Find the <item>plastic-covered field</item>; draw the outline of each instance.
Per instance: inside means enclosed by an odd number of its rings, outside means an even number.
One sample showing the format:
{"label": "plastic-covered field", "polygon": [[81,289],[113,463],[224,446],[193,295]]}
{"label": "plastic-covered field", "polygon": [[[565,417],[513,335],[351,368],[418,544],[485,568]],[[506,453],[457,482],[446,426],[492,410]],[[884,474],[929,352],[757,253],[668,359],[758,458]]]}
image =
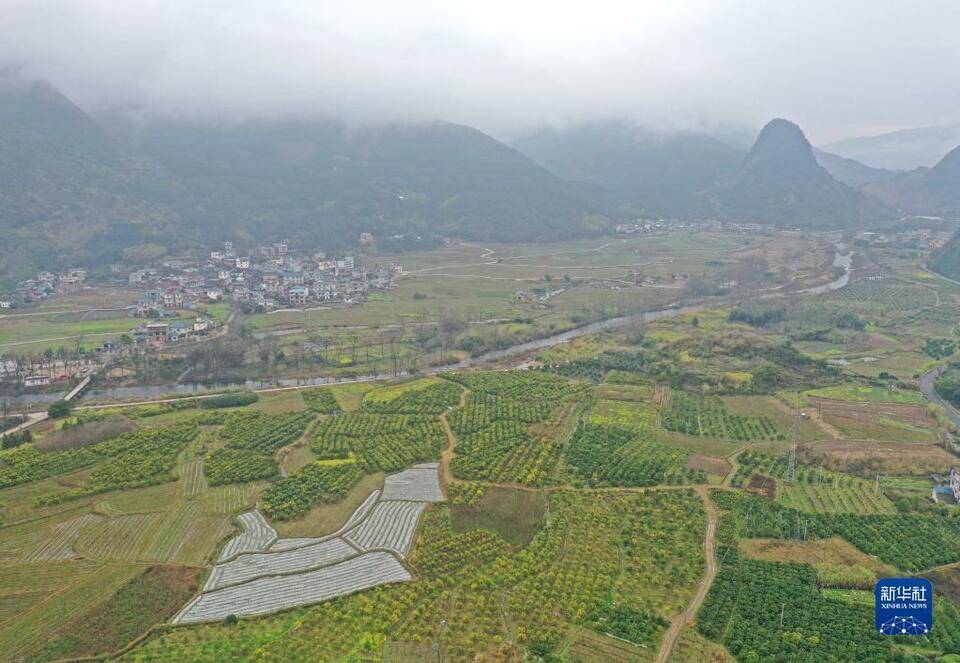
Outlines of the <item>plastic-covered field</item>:
{"label": "plastic-covered field", "polygon": [[266,550],[277,538],[277,534],[259,511],[254,510],[240,515],[239,519],[244,528],[244,532],[230,540],[220,554],[219,561],[223,561],[242,553],[249,552],[256,552]]}
{"label": "plastic-covered field", "polygon": [[410,572],[393,556],[384,552],[371,552],[315,570],[297,574],[266,577],[202,594],[191,601],[174,619],[174,623],[180,624],[222,620],[229,615],[257,615],[309,604],[383,584],[411,580]]}
{"label": "plastic-covered field", "polygon": [[203,590],[208,591],[269,575],[296,573],[328,565],[358,555],[358,550],[339,537],[326,541],[282,552],[252,553],[239,555],[229,562],[215,566]]}
{"label": "plastic-covered field", "polygon": [[272,544],[269,548],[270,552],[276,552],[294,549],[321,542],[342,534],[353,528],[362,521],[373,508],[377,501],[380,495],[380,490],[375,490],[370,494],[338,531],[331,535],[315,538],[301,538],[279,539]]}
{"label": "plastic-covered field", "polygon": [[226,544],[203,589],[172,621],[176,624],[223,620],[228,615],[246,616],[263,614],[314,603],[387,583],[406,581],[413,577],[401,562],[410,550],[419,519],[428,502],[444,500],[438,474],[439,464],[423,464],[387,477],[383,491],[373,491],[336,533],[322,537],[282,539],[257,510],[239,515],[244,531]]}
{"label": "plastic-covered field", "polygon": [[439,482],[439,464],[434,463],[416,465],[411,468],[386,478],[382,498],[386,501],[398,500],[428,502],[436,502],[443,501],[444,497]]}
{"label": "plastic-covered field", "polygon": [[356,528],[345,534],[345,538],[352,543],[366,550],[377,549],[388,549],[402,556],[406,555],[409,551],[419,518],[425,507],[424,502],[380,501],[369,516]]}

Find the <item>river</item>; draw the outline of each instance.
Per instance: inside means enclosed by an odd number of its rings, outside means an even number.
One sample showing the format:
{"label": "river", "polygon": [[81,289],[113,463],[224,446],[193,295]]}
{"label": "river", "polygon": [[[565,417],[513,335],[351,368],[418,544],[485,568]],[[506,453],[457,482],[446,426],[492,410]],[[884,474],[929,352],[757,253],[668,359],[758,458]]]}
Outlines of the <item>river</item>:
{"label": "river", "polygon": [[[402,371],[399,376],[392,373],[361,376],[345,379],[322,377],[303,379],[262,379],[216,384],[185,383],[149,386],[118,387],[107,389],[92,389],[82,395],[80,400],[91,402],[112,402],[153,400],[165,397],[189,396],[241,389],[256,391],[383,380],[408,376]],[[461,370],[564,343],[585,335],[602,331],[644,324],[685,313],[695,312],[704,309],[707,305],[682,307],[670,306],[662,309],[613,318],[591,323],[557,334],[489,352],[454,363],[420,370],[419,375],[429,375]],[[838,243],[832,266],[845,270],[839,278],[819,286],[793,291],[781,291],[765,294],[764,299],[780,298],[808,294],[821,294],[844,288],[849,283],[853,254]],[[27,409],[31,406],[43,406],[60,398],[60,394],[31,394],[6,399],[11,407]],[[709,307],[716,307],[719,303],[712,303]]]}

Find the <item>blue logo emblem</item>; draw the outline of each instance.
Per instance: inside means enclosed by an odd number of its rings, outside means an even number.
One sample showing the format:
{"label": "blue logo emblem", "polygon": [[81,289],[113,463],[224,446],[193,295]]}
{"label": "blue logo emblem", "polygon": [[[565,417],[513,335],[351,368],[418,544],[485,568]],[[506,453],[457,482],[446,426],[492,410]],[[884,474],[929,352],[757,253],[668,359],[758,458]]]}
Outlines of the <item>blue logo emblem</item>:
{"label": "blue logo emblem", "polygon": [[933,591],[931,581],[920,578],[884,578],[877,582],[875,588],[875,622],[878,632],[885,635],[926,635],[931,631],[933,624]]}

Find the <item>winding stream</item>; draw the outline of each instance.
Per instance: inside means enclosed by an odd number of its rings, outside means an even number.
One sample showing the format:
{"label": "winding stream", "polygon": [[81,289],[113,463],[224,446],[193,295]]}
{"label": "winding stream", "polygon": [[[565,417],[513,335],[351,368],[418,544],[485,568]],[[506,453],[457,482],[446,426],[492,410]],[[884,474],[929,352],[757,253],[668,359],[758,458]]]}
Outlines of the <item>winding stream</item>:
{"label": "winding stream", "polygon": [[[80,401],[144,401],[168,397],[189,396],[238,389],[257,391],[383,380],[406,376],[406,371],[396,375],[389,373],[375,374],[344,379],[333,377],[319,377],[304,379],[261,379],[215,384],[187,383],[150,386],[137,386],[90,390],[81,397]],[[676,306],[598,321],[556,334],[465,359],[456,363],[422,369],[418,375],[429,375],[460,370],[568,342],[582,336],[602,331],[644,324],[719,305],[715,302],[710,304],[681,307]],[[832,267],[845,270],[840,277],[828,283],[800,290],[771,292],[763,296],[764,300],[809,294],[824,294],[844,287],[849,283],[853,253],[847,252],[843,245],[837,244]],[[60,394],[30,394],[6,399],[11,407],[27,409],[30,405],[41,406],[62,398]]]}

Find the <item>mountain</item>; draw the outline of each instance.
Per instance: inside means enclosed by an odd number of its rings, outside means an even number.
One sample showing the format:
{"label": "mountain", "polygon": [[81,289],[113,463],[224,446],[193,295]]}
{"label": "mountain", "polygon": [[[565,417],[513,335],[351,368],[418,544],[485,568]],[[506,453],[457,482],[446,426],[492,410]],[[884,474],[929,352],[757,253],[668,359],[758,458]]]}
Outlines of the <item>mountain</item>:
{"label": "mountain", "polygon": [[818,163],[822,166],[836,179],[842,183],[853,188],[858,188],[869,183],[890,181],[900,175],[903,171],[890,170],[868,166],[858,161],[840,156],[814,148],[814,154]]}
{"label": "mountain", "polygon": [[902,209],[905,213],[951,217],[960,217],[960,147],[955,147],[932,168],[922,168],[902,175],[891,181],[869,185],[863,190],[888,205]]}
{"label": "mountain", "polygon": [[0,234],[5,240],[0,255],[0,282],[35,271],[75,265],[104,268],[127,249],[160,244],[173,251],[230,238],[251,244],[285,237],[332,250],[353,247],[361,231],[383,236],[447,235],[479,240],[526,241],[587,236],[607,230],[610,207],[596,187],[565,181],[512,148],[475,129],[441,122],[418,125],[394,125],[351,130],[330,122],[263,122],[229,126],[161,122],[119,123],[114,117],[105,128],[47,83],[23,80],[8,72],[0,75]]}
{"label": "mountain", "polygon": [[227,229],[241,240],[261,241],[270,237],[289,236],[333,248],[353,245],[359,232],[443,234],[481,240],[521,241],[582,236],[605,229],[602,206],[596,203],[589,187],[564,181],[515,150],[472,128],[441,122],[418,125],[394,125],[352,130],[330,122],[274,122],[246,124],[227,128],[166,123],[143,126],[127,135],[135,150],[151,158],[185,183],[195,206],[182,212],[190,223],[199,224],[223,237]]}
{"label": "mountain", "polygon": [[929,267],[933,270],[949,278],[956,280],[960,280],[960,235],[955,235],[949,240],[943,246],[932,253],[929,260]]}
{"label": "mountain", "polygon": [[711,194],[714,211],[720,217],[735,220],[754,221],[795,226],[818,227],[849,227],[872,216],[880,214],[879,210],[867,203],[859,193],[834,179],[816,160],[811,146],[799,126],[783,119],[774,119],[764,127],[736,172],[717,185]]}
{"label": "mountain", "polygon": [[134,244],[169,235],[173,214],[153,197],[151,189],[160,183],[167,187],[170,183],[149,164],[130,155],[92,119],[51,86],[42,82],[26,81],[9,72],[0,73],[0,230],[6,250],[0,251],[0,276],[34,269],[46,264],[58,264],[63,255],[89,263],[109,246]]}
{"label": "mountain", "polygon": [[940,160],[945,154],[960,143],[960,125],[927,127],[897,131],[874,136],[846,139],[823,146],[824,150],[840,156],[853,159],[874,167],[895,170],[910,170],[920,167],[930,167]]}
{"label": "mountain", "polygon": [[700,194],[714,184],[717,179],[734,170],[744,157],[742,152],[711,136],[692,132],[668,133],[654,132],[624,121],[586,124],[563,131],[543,130],[513,142],[514,146],[551,171],[566,179],[594,184],[612,193],[621,201],[650,214],[684,216],[702,212],[703,204]]}

